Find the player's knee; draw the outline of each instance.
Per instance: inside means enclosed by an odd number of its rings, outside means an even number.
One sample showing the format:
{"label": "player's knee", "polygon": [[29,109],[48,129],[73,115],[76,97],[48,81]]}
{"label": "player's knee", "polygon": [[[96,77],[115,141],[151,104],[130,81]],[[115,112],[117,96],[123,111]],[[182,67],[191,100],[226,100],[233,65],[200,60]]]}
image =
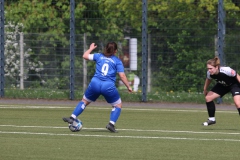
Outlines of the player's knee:
{"label": "player's knee", "polygon": [[239,108],[240,108],[240,102],[238,101],[234,101],[236,107]]}
{"label": "player's knee", "polygon": [[122,108],[122,103],[115,105],[114,107]]}
{"label": "player's knee", "polygon": [[210,102],[213,101],[213,98],[209,96],[205,96],[205,100],[206,102]]}
{"label": "player's knee", "polygon": [[120,97],[118,100],[112,103],[108,102],[109,103],[113,106],[116,107],[121,108],[122,106],[122,102]]}
{"label": "player's knee", "polygon": [[90,102],[87,100],[83,98],[82,100],[85,106],[85,107],[91,103],[92,102]]}

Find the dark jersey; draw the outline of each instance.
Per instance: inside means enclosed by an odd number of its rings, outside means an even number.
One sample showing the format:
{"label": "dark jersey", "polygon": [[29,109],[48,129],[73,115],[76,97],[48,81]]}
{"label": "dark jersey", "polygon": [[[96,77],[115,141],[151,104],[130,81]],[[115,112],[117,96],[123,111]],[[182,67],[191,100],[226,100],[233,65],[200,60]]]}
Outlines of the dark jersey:
{"label": "dark jersey", "polygon": [[210,71],[207,71],[207,78],[209,79],[213,79],[218,83],[222,84],[224,86],[229,86],[233,84],[237,84],[239,83],[236,77],[237,74],[235,70],[234,70],[229,67],[220,67],[220,70],[218,74],[216,75],[212,75],[208,72]]}

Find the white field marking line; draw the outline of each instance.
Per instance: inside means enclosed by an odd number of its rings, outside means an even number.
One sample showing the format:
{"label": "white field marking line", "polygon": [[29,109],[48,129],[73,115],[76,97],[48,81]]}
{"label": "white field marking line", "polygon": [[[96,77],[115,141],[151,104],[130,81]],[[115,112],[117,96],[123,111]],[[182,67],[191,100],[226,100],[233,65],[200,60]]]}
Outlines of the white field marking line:
{"label": "white field marking line", "polygon": [[[125,131],[142,132],[154,132],[171,133],[180,133],[197,134],[213,134],[230,135],[240,135],[240,133],[236,132],[231,133],[221,132],[204,132],[188,131],[180,131],[164,130],[150,130],[134,129],[118,129],[116,130]],[[60,127],[44,126],[25,126],[9,125],[0,125],[0,127],[7,127],[24,128],[47,128],[60,129],[69,128],[67,127]],[[83,127],[84,130],[105,130],[105,128],[87,128]]]}
{"label": "white field marking line", "polygon": [[33,135],[39,135],[56,136],[70,136],[87,137],[93,137],[110,138],[124,138],[141,139],[160,139],[177,140],[187,140],[204,141],[217,141],[234,142],[240,142],[240,140],[238,139],[216,139],[198,138],[190,138],[172,137],[158,137],[138,136],[121,136],[101,135],[92,135],[74,134],[65,134],[47,133],[43,133],[25,132],[12,132],[0,131],[0,134],[16,134]]}
{"label": "white field marking line", "polygon": [[[75,107],[65,107],[49,106],[22,106],[6,105],[0,105],[0,109],[27,109],[31,108],[36,109],[66,109],[71,108],[71,109]],[[206,111],[202,110],[197,110],[191,109],[193,110],[188,109],[180,110],[174,108],[170,109],[160,109],[162,108],[155,109],[149,108],[151,109],[132,108],[123,108],[123,110],[127,110],[132,111],[130,110],[145,111],[156,111],[173,112],[204,112],[204,113],[208,111],[204,110]],[[99,107],[89,107],[87,109],[105,110],[107,110],[111,109],[111,107],[107,108]],[[228,113],[235,114],[237,113],[233,111],[229,111],[225,110],[223,111],[217,111],[215,112],[224,113]]]}
{"label": "white field marking line", "polygon": [[64,107],[50,106],[20,106],[6,105],[0,105],[0,108],[5,109],[30,109],[28,108],[32,109],[30,108],[37,109],[60,109],[58,108],[62,109],[61,108],[65,109],[70,108],[75,108],[73,107]]}

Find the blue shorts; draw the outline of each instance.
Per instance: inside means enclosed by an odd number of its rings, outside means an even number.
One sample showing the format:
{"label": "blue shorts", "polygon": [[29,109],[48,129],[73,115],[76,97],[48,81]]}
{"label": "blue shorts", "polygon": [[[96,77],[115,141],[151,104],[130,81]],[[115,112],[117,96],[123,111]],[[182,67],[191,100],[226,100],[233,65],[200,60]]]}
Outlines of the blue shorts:
{"label": "blue shorts", "polygon": [[85,99],[90,102],[96,101],[99,96],[102,95],[108,103],[109,103],[113,106],[115,106],[117,104],[121,103],[121,99],[118,91],[116,87],[114,82],[112,81],[103,81],[95,77],[93,77],[86,91],[85,90],[84,99]]}

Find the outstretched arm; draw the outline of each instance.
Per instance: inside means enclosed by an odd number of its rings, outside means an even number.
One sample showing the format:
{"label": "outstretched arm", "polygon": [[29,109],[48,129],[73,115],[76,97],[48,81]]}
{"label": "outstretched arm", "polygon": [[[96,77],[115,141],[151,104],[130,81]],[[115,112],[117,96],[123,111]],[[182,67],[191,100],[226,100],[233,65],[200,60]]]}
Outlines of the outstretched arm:
{"label": "outstretched arm", "polygon": [[95,44],[96,43],[92,43],[87,51],[84,52],[83,57],[85,60],[89,60],[89,56],[92,51],[97,47]]}
{"label": "outstretched arm", "polygon": [[203,94],[206,96],[208,92],[207,89],[210,83],[211,83],[211,79],[206,78],[204,86],[204,87],[203,91],[204,89]]}
{"label": "outstretched arm", "polygon": [[120,78],[127,88],[129,92],[132,92],[132,88],[130,86],[128,82],[128,80],[124,72],[119,72],[121,73],[118,73]]}

